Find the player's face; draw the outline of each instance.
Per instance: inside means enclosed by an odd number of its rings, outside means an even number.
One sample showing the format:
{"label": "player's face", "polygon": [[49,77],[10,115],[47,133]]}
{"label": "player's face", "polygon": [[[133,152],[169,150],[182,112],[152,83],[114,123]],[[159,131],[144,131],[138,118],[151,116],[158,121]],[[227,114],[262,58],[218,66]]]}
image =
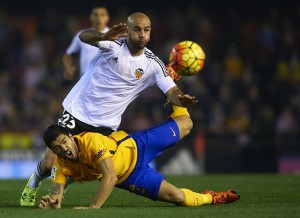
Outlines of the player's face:
{"label": "player's face", "polygon": [[109,16],[107,10],[104,8],[100,8],[94,8],[90,16],[90,20],[93,27],[105,27],[107,24],[109,20]]}
{"label": "player's face", "polygon": [[77,161],[78,159],[78,149],[77,145],[72,136],[73,135],[68,135],[60,134],[51,144],[52,151],[57,155],[65,159],[73,161]]}
{"label": "player's face", "polygon": [[150,39],[151,24],[150,24],[149,20],[145,19],[140,19],[135,21],[134,21],[132,25],[129,26],[128,31],[128,38],[130,45],[136,49],[142,49],[146,46]]}

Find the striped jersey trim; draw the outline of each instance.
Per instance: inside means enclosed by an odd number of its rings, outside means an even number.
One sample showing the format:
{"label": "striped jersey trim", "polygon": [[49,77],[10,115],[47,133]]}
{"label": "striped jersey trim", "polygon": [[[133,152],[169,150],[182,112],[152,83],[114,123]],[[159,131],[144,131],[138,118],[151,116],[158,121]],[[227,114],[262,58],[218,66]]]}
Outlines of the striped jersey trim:
{"label": "striped jersey trim", "polygon": [[126,39],[124,38],[119,38],[121,39],[113,40],[113,42],[114,42],[120,46],[125,43]]}
{"label": "striped jersey trim", "polygon": [[156,56],[151,52],[149,52],[149,51],[145,49],[144,52],[145,56],[148,58],[152,59],[158,63],[161,68],[163,73],[166,78],[168,75],[166,71],[166,69],[164,63]]}

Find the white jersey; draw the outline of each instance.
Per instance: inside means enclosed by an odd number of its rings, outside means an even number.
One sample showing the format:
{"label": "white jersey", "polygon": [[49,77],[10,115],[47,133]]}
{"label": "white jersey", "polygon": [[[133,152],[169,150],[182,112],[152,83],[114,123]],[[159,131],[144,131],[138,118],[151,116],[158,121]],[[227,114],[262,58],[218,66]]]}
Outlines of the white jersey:
{"label": "white jersey", "polygon": [[72,89],[63,102],[64,109],[80,121],[96,127],[108,127],[115,130],[119,127],[121,120],[121,116],[129,104],[145,89],[153,85],[157,85],[165,94],[171,88],[176,86],[172,79],[166,74],[165,67],[161,60],[152,53],[149,49],[145,48],[142,55],[133,57],[128,49],[125,38],[113,41],[103,41],[99,42],[99,52],[92,60],[86,72]]}
{"label": "white jersey", "polygon": [[[82,42],[79,38],[80,33],[83,31],[88,30],[86,29],[78,32],[73,38],[73,39],[66,52],[68,55],[79,54],[80,56],[80,76],[82,76],[85,72],[87,70],[88,66],[92,59],[97,53],[98,52],[98,48]],[[100,32],[104,33],[106,32],[110,29],[107,27],[105,27],[103,31]]]}

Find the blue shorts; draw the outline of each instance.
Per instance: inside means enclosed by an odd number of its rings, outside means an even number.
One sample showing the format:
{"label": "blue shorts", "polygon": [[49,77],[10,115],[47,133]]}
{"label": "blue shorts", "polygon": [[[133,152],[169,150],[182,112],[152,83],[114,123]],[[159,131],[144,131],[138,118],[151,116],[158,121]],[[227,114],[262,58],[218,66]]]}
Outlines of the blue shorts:
{"label": "blue shorts", "polygon": [[169,120],[154,127],[137,133],[132,133],[128,134],[136,141],[138,152],[138,157],[136,165],[133,171],[127,179],[121,184],[118,187],[129,191],[139,195],[142,195],[153,200],[157,200],[160,186],[164,178],[164,176],[155,170],[149,167],[149,163],[156,157],[160,155],[164,150],[170,147],[176,143],[180,140],[180,133],[178,127],[176,123],[173,119],[169,119]]}

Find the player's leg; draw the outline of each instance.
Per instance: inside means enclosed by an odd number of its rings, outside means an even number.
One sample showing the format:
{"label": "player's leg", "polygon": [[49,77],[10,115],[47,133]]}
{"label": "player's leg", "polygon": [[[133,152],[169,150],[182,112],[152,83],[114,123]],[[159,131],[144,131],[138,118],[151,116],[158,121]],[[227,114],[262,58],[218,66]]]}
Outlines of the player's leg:
{"label": "player's leg", "polygon": [[48,148],[46,148],[46,151],[43,160],[39,161],[37,165],[36,171],[35,171],[33,179],[30,182],[30,186],[34,188],[37,188],[40,184],[40,182],[51,175],[51,170],[54,162],[56,158],[56,155]]}
{"label": "player's leg", "polygon": [[176,123],[178,127],[180,136],[180,140],[187,136],[190,132],[191,128],[192,130],[193,125],[192,120],[191,121],[190,116],[186,115],[181,115],[183,116],[179,116],[173,119]]}
{"label": "player's leg", "polygon": [[[48,148],[47,147],[43,160],[39,161],[37,164],[36,170],[33,173],[23,191],[21,196],[20,201],[21,206],[34,206],[35,204],[35,198],[38,190],[43,180],[51,175],[51,171],[56,155]],[[72,135],[73,134],[72,130],[76,131],[80,131],[76,125],[76,121],[68,112],[64,111],[62,117],[58,119],[58,124],[63,126],[71,130]]]}
{"label": "player's leg", "polygon": [[132,134],[128,134],[136,141],[138,148],[138,161],[137,166],[147,166],[153,159],[159,155],[165,150],[175,144],[189,133],[193,125],[189,115],[186,109],[181,111],[181,108],[175,108],[176,113],[176,117],[168,119],[168,120],[156,126],[149,129]]}
{"label": "player's leg", "polygon": [[155,201],[157,200],[165,202],[172,203],[178,206],[200,206],[206,204],[222,204],[234,202],[240,198],[238,194],[234,191],[228,190],[224,192],[220,192],[206,191],[202,193],[195,192],[191,190],[184,188],[180,189],[169,183],[165,180],[163,175],[148,166],[144,167],[140,167],[136,168],[126,180],[120,185],[118,185],[118,188],[121,188],[150,199]]}
{"label": "player's leg", "polygon": [[23,206],[34,206],[35,204],[35,200],[37,192],[43,180],[51,175],[51,169],[56,158],[56,156],[51,150],[47,148],[44,156],[43,160],[39,161],[36,169],[30,178],[22,193],[20,200],[20,205]]}
{"label": "player's leg", "polygon": [[158,196],[158,200],[175,204],[176,205],[181,206],[179,205],[186,206],[198,206],[206,204],[211,204],[212,202],[212,196],[209,194],[203,194],[194,192],[188,189],[180,189],[169,183],[165,180],[163,180],[161,184]]}
{"label": "player's leg", "polygon": [[207,191],[201,193],[195,192],[189,189],[183,188],[180,189],[169,183],[165,180],[163,180],[161,184],[160,189],[158,195],[158,200],[165,202],[173,203],[174,204],[178,206],[199,206],[207,204],[224,204],[231,203],[240,199],[240,195],[235,192],[236,191],[228,190],[223,192],[219,192]]}
{"label": "player's leg", "polygon": [[172,203],[178,206],[200,206],[206,204],[211,204],[212,202],[212,196],[209,194],[203,194],[191,191],[192,190],[186,189],[180,189],[169,183],[165,180],[161,182],[161,184],[158,196],[158,200],[166,202]]}

